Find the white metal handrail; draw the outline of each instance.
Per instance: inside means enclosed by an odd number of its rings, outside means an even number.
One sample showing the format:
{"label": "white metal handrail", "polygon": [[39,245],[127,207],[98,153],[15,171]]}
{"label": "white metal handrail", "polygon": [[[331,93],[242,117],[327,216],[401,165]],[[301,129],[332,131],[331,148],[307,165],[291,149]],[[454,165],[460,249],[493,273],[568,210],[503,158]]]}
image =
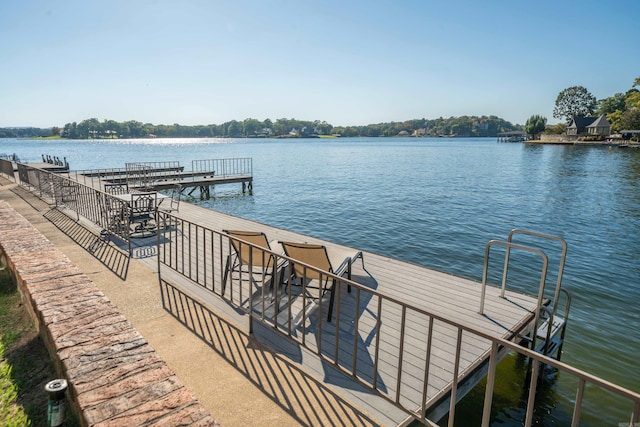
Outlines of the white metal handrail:
{"label": "white metal handrail", "polygon": [[[507,250],[516,249],[537,254],[540,255],[543,261],[537,301],[537,307],[541,307],[543,305],[544,297],[544,292],[548,263],[548,259],[545,253],[538,249],[512,243],[495,240],[492,240],[486,244],[485,251],[485,258],[483,270],[481,295],[480,302],[479,314],[484,314],[484,308],[488,275],[488,268],[490,256],[490,251],[493,246],[503,246],[507,248]],[[536,310],[534,316],[534,327],[538,324],[540,316],[540,310]],[[532,348],[535,348],[536,334],[532,338]],[[504,298],[504,283],[501,292],[501,298]],[[508,258],[505,259],[505,264],[508,264]]]}
{"label": "white metal handrail", "polygon": [[230,158],[226,159],[212,159],[192,160],[192,172],[199,172],[203,171],[207,172],[211,172],[215,171],[215,175],[221,177],[240,176],[244,175],[253,176],[253,171],[252,158]]}
{"label": "white metal handrail", "polygon": [[[517,229],[512,229],[508,235],[507,242],[511,243],[514,235],[521,234],[538,237],[545,239],[558,241],[562,247],[561,258],[560,256],[559,267],[554,295],[553,307],[552,311],[555,316],[558,306],[559,295],[562,285],[563,272],[566,260],[567,248],[567,242],[563,239],[561,237],[529,230]],[[507,248],[505,256],[505,261],[503,275],[501,296],[504,297],[505,288],[506,286],[510,249],[508,246]]]}

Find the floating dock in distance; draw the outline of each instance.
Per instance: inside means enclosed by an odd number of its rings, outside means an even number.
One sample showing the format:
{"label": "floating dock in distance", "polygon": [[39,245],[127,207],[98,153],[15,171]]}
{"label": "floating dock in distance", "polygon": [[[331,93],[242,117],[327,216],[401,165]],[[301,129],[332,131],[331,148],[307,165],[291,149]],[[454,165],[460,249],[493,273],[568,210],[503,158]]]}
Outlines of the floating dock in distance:
{"label": "floating dock in distance", "polygon": [[148,188],[158,191],[171,189],[178,185],[182,188],[182,192],[191,195],[196,189],[200,189],[201,198],[210,198],[210,187],[216,185],[223,184],[242,183],[242,193],[247,191],[252,192],[252,187],[253,177],[249,175],[223,176],[216,176],[212,174],[208,174],[200,176],[196,174],[189,176],[189,172],[185,172],[185,175],[177,177],[168,176],[164,179],[153,182]]}
{"label": "floating dock in distance", "polygon": [[509,131],[511,132],[506,132],[498,133],[497,138],[498,136],[498,142],[522,142],[526,141],[526,133],[521,131]]}
{"label": "floating dock in distance", "polygon": [[[81,171],[76,172],[78,181],[82,180],[80,176],[92,179],[96,178],[102,183],[126,184],[130,189],[142,189],[155,191],[170,190],[179,186],[182,192],[190,195],[199,189],[201,199],[209,199],[211,186],[236,183],[242,184],[242,192],[252,191],[253,176],[251,158],[232,158],[230,159],[213,159],[192,161],[192,170],[187,170],[176,161],[126,163],[125,168]],[[96,187],[95,183],[91,185]]]}

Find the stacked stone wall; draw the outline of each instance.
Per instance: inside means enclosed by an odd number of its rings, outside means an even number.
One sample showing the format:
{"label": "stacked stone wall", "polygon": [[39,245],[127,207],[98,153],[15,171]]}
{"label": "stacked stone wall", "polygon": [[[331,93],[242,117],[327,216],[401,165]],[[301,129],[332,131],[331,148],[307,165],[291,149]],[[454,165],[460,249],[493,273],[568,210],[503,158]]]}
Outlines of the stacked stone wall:
{"label": "stacked stone wall", "polygon": [[208,426],[217,425],[214,419],[189,391],[184,387],[170,368],[108,298],[94,285],[90,279],[23,217],[4,201],[0,201],[0,255],[14,275],[24,301],[48,349],[59,376],[66,379],[69,385],[67,396],[85,426]]}

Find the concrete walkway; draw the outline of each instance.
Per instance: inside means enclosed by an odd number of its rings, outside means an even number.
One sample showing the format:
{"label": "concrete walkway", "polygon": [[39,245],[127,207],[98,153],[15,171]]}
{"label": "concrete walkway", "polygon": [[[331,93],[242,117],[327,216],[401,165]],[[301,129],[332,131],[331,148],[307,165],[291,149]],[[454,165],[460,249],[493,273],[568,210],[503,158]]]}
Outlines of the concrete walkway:
{"label": "concrete walkway", "polygon": [[13,208],[27,219],[93,281],[98,288],[112,301],[174,371],[180,380],[197,398],[222,426],[285,426],[378,425],[376,421],[356,408],[321,382],[302,371],[299,365],[271,351],[225,318],[216,316],[213,320],[216,329],[209,332],[216,340],[204,341],[190,331],[162,307],[159,281],[155,271],[114,246],[101,244],[96,240],[96,236],[65,215],[49,206],[22,188],[0,176],[0,199],[7,201]]}

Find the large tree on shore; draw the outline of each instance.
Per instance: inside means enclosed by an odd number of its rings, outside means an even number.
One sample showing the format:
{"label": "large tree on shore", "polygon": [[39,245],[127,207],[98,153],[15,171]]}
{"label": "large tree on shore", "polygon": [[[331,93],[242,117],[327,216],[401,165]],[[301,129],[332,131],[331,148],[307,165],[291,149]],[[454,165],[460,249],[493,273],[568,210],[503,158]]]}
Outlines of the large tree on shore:
{"label": "large tree on shore", "polygon": [[525,133],[535,139],[545,130],[547,119],[540,115],[532,115],[527,121],[525,125],[524,129]]}
{"label": "large tree on shore", "polygon": [[597,100],[587,89],[581,86],[572,86],[561,91],[556,99],[553,117],[559,119],[565,119],[568,123],[575,117],[586,117],[594,114],[596,110]]}

